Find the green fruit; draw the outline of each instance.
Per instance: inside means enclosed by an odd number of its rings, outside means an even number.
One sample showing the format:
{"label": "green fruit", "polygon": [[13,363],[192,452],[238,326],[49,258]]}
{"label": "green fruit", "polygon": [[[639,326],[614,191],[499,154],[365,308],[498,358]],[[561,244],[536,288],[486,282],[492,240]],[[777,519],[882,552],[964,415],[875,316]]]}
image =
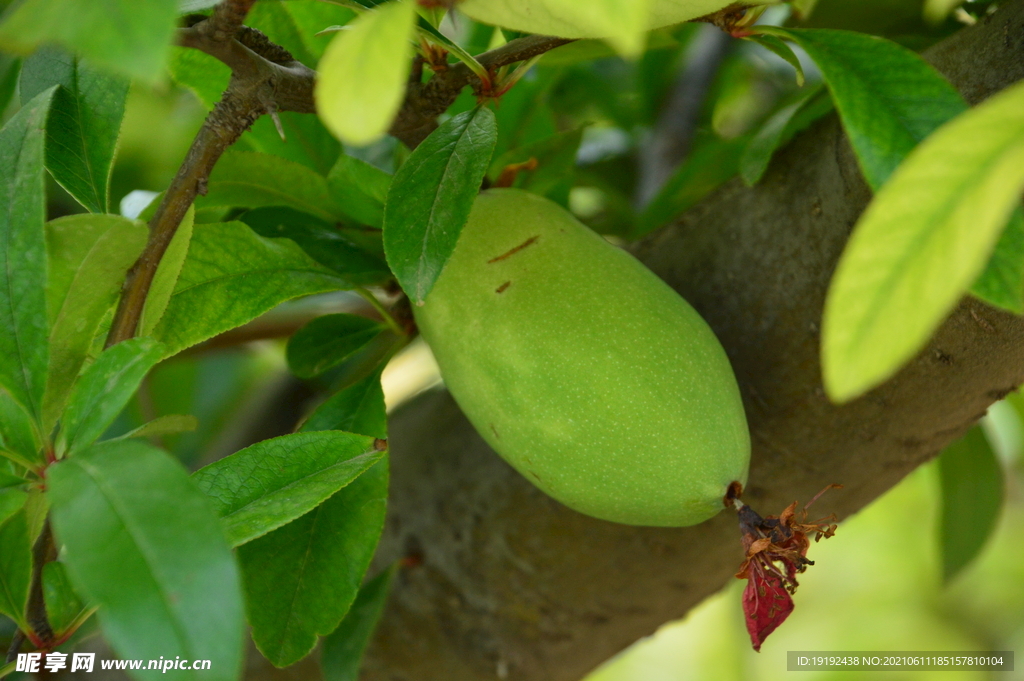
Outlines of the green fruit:
{"label": "green fruit", "polygon": [[[637,0],[627,0],[624,4],[610,3],[606,0],[466,0],[458,5],[459,10],[475,20],[520,31],[569,38],[604,38],[612,36],[623,29],[622,21],[616,22]],[[648,29],[659,28],[691,20],[717,11],[733,4],[735,0],[650,0],[645,23]],[[773,4],[782,0],[752,0],[736,4]]]}
{"label": "green fruit", "polygon": [[435,355],[448,388],[483,438],[516,469],[548,494],[575,510],[606,520],[638,525],[681,526],[699,523],[720,511],[729,482],[746,482],[750,444],[741,398],[728,359],[712,331],[688,303],[631,256],[606,242],[553,202],[522,190],[496,189],[481,193],[446,267],[414,317]]}

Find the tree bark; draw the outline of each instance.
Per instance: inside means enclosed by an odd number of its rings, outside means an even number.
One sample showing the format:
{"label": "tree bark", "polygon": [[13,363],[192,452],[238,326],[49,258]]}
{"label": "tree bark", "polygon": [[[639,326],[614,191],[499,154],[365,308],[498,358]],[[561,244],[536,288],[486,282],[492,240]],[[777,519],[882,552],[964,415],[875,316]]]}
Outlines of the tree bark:
{"label": "tree bark", "polygon": [[[824,496],[815,510],[845,517],[871,502],[969,428],[991,404],[1024,381],[1024,320],[965,298],[922,353],[889,382],[855,402],[837,408],[824,397],[819,370],[819,324],[828,282],[851,229],[871,197],[837,121],[833,116],[818,123],[778,154],[762,183],[750,189],[735,181],[635,248],[637,256],[695,306],[719,336],[733,364],[744,397],[753,443],[752,470],[745,500],[763,514],[777,513],[793,500],[805,501],[830,482],[846,486]],[[486,447],[446,393],[433,391],[401,410],[391,422],[392,487],[388,524],[375,567],[411,556],[396,580],[390,601],[365,665],[363,678],[371,681],[482,680],[576,681],[604,660],[726,585],[742,559],[735,516],[727,511],[700,526],[680,529],[637,528],[600,521],[575,513],[542,494]],[[1015,0],[975,27],[964,30],[929,51],[927,56],[974,104],[1024,76],[1024,0]]]}

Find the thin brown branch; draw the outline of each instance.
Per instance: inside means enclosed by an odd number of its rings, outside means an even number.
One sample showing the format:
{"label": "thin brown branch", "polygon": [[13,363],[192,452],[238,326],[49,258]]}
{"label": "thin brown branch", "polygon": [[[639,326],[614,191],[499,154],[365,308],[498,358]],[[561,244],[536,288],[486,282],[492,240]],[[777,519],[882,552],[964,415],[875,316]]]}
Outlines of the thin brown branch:
{"label": "thin brown branch", "polygon": [[[239,138],[261,114],[281,111],[314,112],[313,95],[314,71],[294,60],[281,64],[272,60],[291,56],[256,32],[233,27],[232,35],[241,35],[246,43],[269,56],[259,54],[237,38],[220,40],[221,34],[229,28],[245,2],[226,0],[218,9],[230,4],[233,9],[223,17],[218,11],[211,19],[178,31],[178,44],[201,50],[227,64],[232,70],[232,78],[226,91],[204,123],[150,223],[150,237],[142,254],[127,275],[121,298],[106,343],[108,347],[134,336],[158,265],[188,209],[198,195],[205,193],[208,180],[215,164],[227,148]],[[220,16],[220,29],[212,24]]]}
{"label": "thin brown branch", "polygon": [[209,39],[216,42],[227,42],[234,38],[242,25],[255,0],[223,0],[215,9],[209,21],[204,22],[204,31]]}
{"label": "thin brown branch", "polygon": [[45,603],[43,587],[43,569],[46,563],[56,559],[56,549],[49,519],[44,522],[43,529],[32,548],[32,571],[29,595],[26,610],[26,618],[28,623],[37,639],[45,646],[49,646],[54,642],[55,636],[48,619]]}

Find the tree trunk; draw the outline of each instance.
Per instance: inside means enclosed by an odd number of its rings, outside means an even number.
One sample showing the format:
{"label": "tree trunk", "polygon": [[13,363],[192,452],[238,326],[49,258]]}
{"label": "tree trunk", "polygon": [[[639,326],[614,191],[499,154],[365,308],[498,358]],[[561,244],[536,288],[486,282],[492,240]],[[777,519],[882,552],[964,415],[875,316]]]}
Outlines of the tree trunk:
{"label": "tree trunk", "polygon": [[[778,154],[761,185],[749,189],[736,180],[634,249],[637,256],[692,303],[714,329],[730,356],[743,394],[753,440],[752,470],[745,500],[763,513],[776,513],[793,500],[805,501],[830,482],[846,486],[825,496],[815,509],[845,517],[869,503],[966,431],[993,403],[1024,381],[1024,320],[965,298],[926,349],[891,381],[855,402],[837,408],[824,397],[819,370],[819,327],[826,288],[848,234],[871,197],[834,115],[818,123]],[[388,524],[376,564],[377,569],[403,556],[418,557],[400,572],[363,674],[370,681],[476,681],[481,680],[576,681],[601,662],[669,620],[676,618],[730,581],[742,558],[734,514],[728,511],[699,526],[681,529],[638,528],[596,520],[570,511],[537,490],[484,445],[445,392],[427,393],[400,411],[392,421],[392,486]],[[1024,0],[1014,0],[990,18],[936,46],[926,55],[974,104],[1024,76]]]}

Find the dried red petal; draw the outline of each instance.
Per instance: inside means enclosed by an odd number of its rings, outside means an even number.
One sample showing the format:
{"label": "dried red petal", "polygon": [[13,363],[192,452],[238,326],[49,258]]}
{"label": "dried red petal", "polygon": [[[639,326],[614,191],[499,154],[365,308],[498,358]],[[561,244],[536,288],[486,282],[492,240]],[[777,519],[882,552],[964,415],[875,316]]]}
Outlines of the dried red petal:
{"label": "dried red petal", "polygon": [[746,625],[754,650],[759,652],[761,645],[772,632],[787,618],[794,608],[793,601],[782,580],[774,574],[758,569],[757,564],[751,563],[748,574],[748,582],[743,594],[742,601]]}

